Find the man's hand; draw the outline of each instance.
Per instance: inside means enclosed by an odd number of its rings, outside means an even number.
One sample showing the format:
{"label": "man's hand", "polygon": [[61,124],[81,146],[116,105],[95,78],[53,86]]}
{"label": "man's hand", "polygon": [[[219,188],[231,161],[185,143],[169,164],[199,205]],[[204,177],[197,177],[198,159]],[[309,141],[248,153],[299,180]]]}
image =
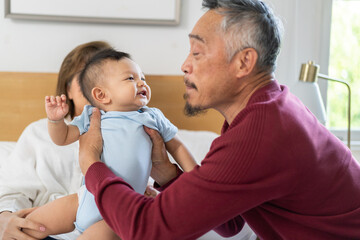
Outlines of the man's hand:
{"label": "man's hand", "polygon": [[168,157],[164,142],[160,135],[157,131],[144,126],[144,129],[151,139],[153,144],[152,151],[152,164],[151,177],[161,186],[165,184],[175,177],[177,176],[177,172],[176,168],[170,161]]}
{"label": "man's hand", "polygon": [[102,151],[103,144],[100,127],[101,125],[100,121],[101,117],[99,109],[94,108],[90,122],[90,127],[88,132],[80,136],[79,145],[79,160],[81,171],[85,176],[89,167],[95,162],[99,162]]}
{"label": "man's hand", "polygon": [[2,212],[0,215],[0,240],[36,240],[35,238],[31,237],[23,232],[22,229],[28,229],[41,232],[45,232],[45,227],[42,225],[28,219],[25,219],[26,216],[32,212],[36,208],[32,208],[28,209],[24,209],[13,213],[9,212]]}

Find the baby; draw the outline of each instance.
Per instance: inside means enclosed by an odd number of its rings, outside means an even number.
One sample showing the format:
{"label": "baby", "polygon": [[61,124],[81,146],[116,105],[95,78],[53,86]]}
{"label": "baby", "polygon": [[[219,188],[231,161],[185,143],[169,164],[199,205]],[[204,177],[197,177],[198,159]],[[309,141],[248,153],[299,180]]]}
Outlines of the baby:
{"label": "baby", "polygon": [[[158,109],[146,107],[151,97],[151,91],[139,66],[133,61],[127,53],[119,52],[112,49],[107,49],[96,54],[85,66],[79,77],[79,82],[83,94],[92,106],[85,106],[82,114],[75,118],[68,126],[63,120],[68,111],[65,95],[53,97],[46,96],[45,101],[46,111],[48,118],[48,131],[55,144],[66,145],[77,141],[81,135],[87,131],[90,125],[90,118],[94,107],[99,108],[101,113],[101,129],[103,140],[103,152],[101,158],[114,173],[126,181],[139,193],[144,193],[150,175],[151,165],[151,154],[152,144],[150,139],[144,130],[143,125],[158,131],[164,140],[167,150],[185,171],[191,171],[196,164],[192,156],[176,135],[177,129]],[[37,238],[43,238],[49,235],[58,234],[73,231],[75,222],[76,230],[83,234],[78,239],[119,239],[112,231],[103,220],[96,206],[94,197],[83,184],[79,192],[56,200],[34,211],[27,217],[46,225],[46,231],[43,235],[32,231],[27,232]]]}

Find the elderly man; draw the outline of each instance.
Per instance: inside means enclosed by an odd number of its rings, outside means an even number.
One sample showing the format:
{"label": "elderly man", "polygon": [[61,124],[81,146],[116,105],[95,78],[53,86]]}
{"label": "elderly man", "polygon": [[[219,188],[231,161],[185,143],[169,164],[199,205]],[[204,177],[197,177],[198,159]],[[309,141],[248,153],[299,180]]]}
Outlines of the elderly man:
{"label": "elderly man", "polygon": [[360,167],[347,147],[327,130],[287,88],[278,84],[274,77],[274,70],[281,43],[281,33],[278,20],[263,2],[256,0],[204,0],[202,5],[209,9],[199,20],[189,35],[191,50],[182,67],[186,89],[186,111],[191,115],[203,110],[212,108],[220,112],[225,118],[221,136],[214,141],[209,152],[201,165],[189,173],[183,173],[168,161],[161,139],[154,131],[147,130],[154,143],[152,176],[164,191],[154,199],[147,198],[134,192],[130,186],[120,178],[115,176],[99,159],[102,147],[99,125],[99,112],[95,110],[90,131],[80,139],[80,165],[86,177],[86,185],[95,196],[100,211],[107,223],[122,239],[195,239],[212,229],[224,236],[231,236],[239,232],[245,221],[261,239],[360,239]]}

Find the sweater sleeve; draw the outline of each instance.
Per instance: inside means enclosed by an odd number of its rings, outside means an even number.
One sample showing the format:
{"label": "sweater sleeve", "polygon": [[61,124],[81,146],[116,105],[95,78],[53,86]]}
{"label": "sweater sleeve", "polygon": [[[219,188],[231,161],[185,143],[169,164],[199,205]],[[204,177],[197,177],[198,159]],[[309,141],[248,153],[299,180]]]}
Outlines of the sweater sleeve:
{"label": "sweater sleeve", "polygon": [[214,231],[218,233],[220,235],[224,237],[230,237],[235,235],[241,231],[245,223],[241,216],[238,216],[221,225],[215,228]]}
{"label": "sweater sleeve", "polygon": [[161,186],[156,182],[154,182],[153,187],[157,190],[161,192],[165,190],[168,187],[175,181],[178,179],[178,178],[183,172],[178,166],[177,164],[172,164],[176,167],[177,175],[177,176],[172,179],[167,183],[162,186]]}
{"label": "sweater sleeve", "polygon": [[[216,228],[217,232],[226,237],[234,235],[242,229],[244,223],[239,215],[264,202],[278,187],[278,182],[264,178],[259,178],[257,174],[262,172],[261,168],[251,166],[258,161],[258,166],[264,166],[263,159],[259,159],[257,155],[260,152],[266,156],[269,154],[261,148],[262,126],[265,117],[251,118],[246,126],[231,130],[214,141],[210,150],[200,166],[196,166],[192,171],[183,173],[155,198],[148,198],[133,191],[129,185],[120,178],[115,176],[103,163],[95,163],[88,170],[86,176],[86,185],[88,189],[95,197],[96,203],[104,219],[115,232],[124,240],[149,239],[168,239],[177,240],[196,239],[211,230]],[[283,179],[276,178],[276,180],[283,181]]]}
{"label": "sweater sleeve", "polygon": [[[184,173],[166,189],[154,199],[146,197],[133,191],[130,186],[120,178],[115,176],[103,163],[95,163],[89,169],[86,175],[86,185],[90,192],[94,194],[97,205],[103,218],[116,233],[124,240],[131,239],[144,239],[144,235],[148,239],[195,239],[199,237],[212,229],[216,228],[218,233],[226,237],[234,235],[240,231],[244,223],[240,217],[234,218],[235,213],[239,213],[239,205],[233,195],[236,190],[222,184],[211,183],[204,179],[197,173],[199,169],[189,173]],[[218,225],[225,222],[228,222],[220,226]]]}

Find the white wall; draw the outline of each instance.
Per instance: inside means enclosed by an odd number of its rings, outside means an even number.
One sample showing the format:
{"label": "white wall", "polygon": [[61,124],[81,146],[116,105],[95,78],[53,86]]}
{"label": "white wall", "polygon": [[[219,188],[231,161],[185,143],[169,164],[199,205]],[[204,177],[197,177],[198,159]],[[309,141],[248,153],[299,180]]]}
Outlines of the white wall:
{"label": "white wall", "polygon": [[185,58],[189,48],[187,35],[192,29],[194,22],[202,15],[201,4],[201,0],[183,0],[181,11],[181,23],[177,26],[147,26],[131,25],[109,24],[87,24],[75,23],[16,20],[4,18],[4,0],[0,0],[0,71],[20,71],[43,72],[57,72],[65,55],[76,46],[82,43],[94,40],[105,40],[109,42],[119,50],[129,52],[142,68],[146,74],[181,74],[180,67]]}
{"label": "white wall", "polygon": [[[91,40],[106,40],[119,49],[130,53],[140,65],[146,74],[181,74],[180,67],[189,50],[188,35],[196,21],[203,13],[201,6],[202,0],[182,0],[181,16],[180,25],[176,26],[150,26],[107,24],[91,24],[18,20],[4,18],[4,0],[0,0],[0,13],[2,13],[0,20],[0,71],[57,72],[65,55],[77,45]],[[266,0],[282,18],[285,26],[285,33],[282,51],[278,62],[277,77],[280,82],[290,86],[296,83],[301,63],[311,59],[317,61],[321,60],[321,35],[318,30],[322,28],[322,13],[326,0]]]}
{"label": "white wall", "polygon": [[[176,26],[150,26],[107,24],[87,24],[4,19],[4,0],[0,0],[0,50],[0,71],[57,72],[65,55],[76,46],[82,43],[95,40],[105,40],[109,42],[119,50],[128,51],[146,74],[166,74],[175,75],[182,74],[180,67],[189,50],[188,36],[197,20],[203,13],[201,6],[202,0],[182,0],[180,25]],[[292,89],[297,83],[301,64],[313,59],[322,66],[328,66],[328,54],[331,0],[264,0],[272,6],[276,14],[280,16],[284,24],[285,32],[282,48],[278,61],[276,75],[279,82],[287,85]],[[360,151],[353,151],[357,158],[360,159]],[[326,73],[326,69],[322,68],[322,73]]]}
{"label": "white wall", "polygon": [[[283,82],[292,87],[297,83],[299,75],[301,64],[305,63],[309,60],[313,60],[322,66],[328,66],[330,24],[331,4],[332,0],[264,0],[273,6],[274,11],[279,15],[283,22],[285,31],[284,34],[282,49],[279,58],[277,76],[280,82]],[[323,73],[325,73],[326,68],[323,68]]]}

